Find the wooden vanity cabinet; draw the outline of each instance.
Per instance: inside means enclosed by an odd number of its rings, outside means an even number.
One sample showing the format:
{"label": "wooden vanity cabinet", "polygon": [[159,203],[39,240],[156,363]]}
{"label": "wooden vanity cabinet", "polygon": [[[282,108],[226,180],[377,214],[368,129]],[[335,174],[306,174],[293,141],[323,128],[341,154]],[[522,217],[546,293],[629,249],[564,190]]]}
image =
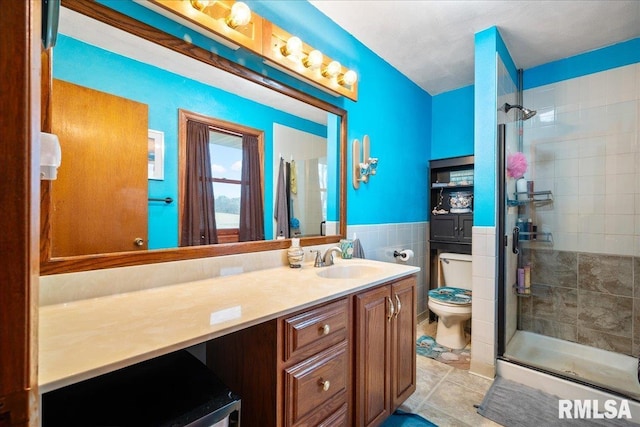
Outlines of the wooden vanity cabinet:
{"label": "wooden vanity cabinet", "polygon": [[354,300],[355,312],[354,316],[355,386],[355,425],[359,427],[364,426],[379,426],[397,407],[416,390],[416,355],[415,350],[416,328],[416,280],[413,276],[357,294]]}
{"label": "wooden vanity cabinet", "polygon": [[290,427],[313,426],[328,427],[373,426],[378,425],[415,391],[416,365],[415,353],[416,315],[416,277],[412,276],[288,315],[228,334],[207,343],[207,364],[220,379],[242,399],[241,423],[243,427]]}
{"label": "wooden vanity cabinet", "polygon": [[265,322],[213,340],[207,344],[207,364],[242,400],[241,420],[243,427],[287,426],[349,426],[352,382],[351,367],[351,314],[349,298],[343,298],[323,305],[317,306],[292,315]]}

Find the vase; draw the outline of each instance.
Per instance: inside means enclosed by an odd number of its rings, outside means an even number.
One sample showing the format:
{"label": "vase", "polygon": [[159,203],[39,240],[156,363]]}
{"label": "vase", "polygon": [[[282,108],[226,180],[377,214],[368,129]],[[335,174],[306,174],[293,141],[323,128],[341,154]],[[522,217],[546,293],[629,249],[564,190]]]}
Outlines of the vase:
{"label": "vase", "polygon": [[302,268],[302,263],[304,256],[304,251],[300,246],[300,242],[298,238],[291,238],[291,245],[287,252],[288,261],[291,268]]}

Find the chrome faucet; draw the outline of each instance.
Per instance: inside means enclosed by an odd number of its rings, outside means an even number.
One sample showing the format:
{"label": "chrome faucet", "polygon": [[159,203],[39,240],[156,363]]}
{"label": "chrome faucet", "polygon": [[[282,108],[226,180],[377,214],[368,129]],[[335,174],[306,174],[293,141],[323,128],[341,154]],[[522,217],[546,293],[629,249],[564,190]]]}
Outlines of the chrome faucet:
{"label": "chrome faucet", "polygon": [[323,256],[319,250],[311,250],[312,254],[315,251],[316,255],[314,263],[314,267],[319,267],[330,266],[334,264],[332,252],[337,252],[342,253],[340,247],[336,246],[328,249]]}

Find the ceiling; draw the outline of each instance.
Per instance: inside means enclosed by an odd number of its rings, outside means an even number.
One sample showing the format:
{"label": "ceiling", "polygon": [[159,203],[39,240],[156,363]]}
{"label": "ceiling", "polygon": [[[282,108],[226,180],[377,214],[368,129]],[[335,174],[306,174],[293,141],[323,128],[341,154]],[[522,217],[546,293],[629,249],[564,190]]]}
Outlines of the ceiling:
{"label": "ceiling", "polygon": [[310,3],[422,88],[434,95],[474,83],[474,33],[497,25],[517,68],[526,69],[640,36],[640,0],[497,0],[493,1],[469,0],[375,0],[312,0]]}

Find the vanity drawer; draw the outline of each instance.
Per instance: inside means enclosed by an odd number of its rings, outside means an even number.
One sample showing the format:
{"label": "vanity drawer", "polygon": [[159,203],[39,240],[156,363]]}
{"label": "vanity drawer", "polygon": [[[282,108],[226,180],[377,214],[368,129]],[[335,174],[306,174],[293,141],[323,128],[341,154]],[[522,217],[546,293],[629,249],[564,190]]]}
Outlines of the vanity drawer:
{"label": "vanity drawer", "polygon": [[349,311],[347,298],[284,319],[284,351],[283,356],[285,361],[298,356],[305,357],[309,356],[348,338]]}
{"label": "vanity drawer", "polygon": [[340,408],[347,403],[347,394],[349,365],[348,348],[347,342],[341,343],[286,369],[284,373],[285,421],[286,426],[303,425],[316,425],[323,419],[327,422],[335,417],[340,418],[338,413]]}
{"label": "vanity drawer", "polygon": [[334,412],[328,417],[321,422],[317,427],[347,427],[350,425],[348,417],[348,407],[345,402],[338,410]]}

